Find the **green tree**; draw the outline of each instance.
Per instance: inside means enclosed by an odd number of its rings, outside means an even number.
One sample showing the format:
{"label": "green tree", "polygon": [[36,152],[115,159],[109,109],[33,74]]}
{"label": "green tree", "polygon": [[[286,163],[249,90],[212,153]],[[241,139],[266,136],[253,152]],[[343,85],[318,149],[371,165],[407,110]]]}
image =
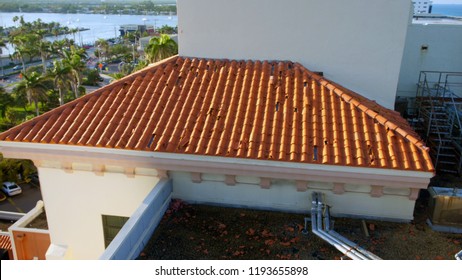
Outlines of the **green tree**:
{"label": "green tree", "polygon": [[2,86],[0,86],[0,115],[3,119],[5,116],[5,114],[8,108],[13,104],[14,100],[12,96],[8,93],[6,92]]}
{"label": "green tree", "polygon": [[24,160],[10,159],[3,158],[3,156],[0,152],[0,178],[1,182],[10,181],[17,182],[20,178],[26,181],[29,176],[30,175],[37,172],[37,170],[32,161],[28,160]]}
{"label": "green tree", "polygon": [[72,78],[73,78],[71,71],[70,65],[66,65],[60,61],[56,60],[58,61],[54,61],[54,66],[50,74],[52,78],[53,76],[54,86],[58,89],[59,95],[59,104],[62,105],[64,104],[64,92],[70,88]]}
{"label": "green tree", "polygon": [[31,43],[32,39],[30,34],[23,34],[25,35],[10,36],[10,41],[15,47],[15,51],[13,54],[13,56],[21,61],[24,73],[26,71],[25,60],[27,54],[30,58],[31,57],[33,52],[31,47]]}
{"label": "green tree", "polygon": [[46,73],[47,69],[47,67],[46,62],[52,52],[51,43],[45,40],[41,40],[37,42],[37,47],[40,53],[40,56],[42,61],[43,73]]}
{"label": "green tree", "polygon": [[93,86],[97,86],[101,78],[98,70],[94,69],[92,70],[90,70],[86,71],[86,77],[83,84],[86,85]]}
{"label": "green tree", "polygon": [[67,41],[65,40],[57,40],[53,42],[51,48],[52,49],[52,53],[57,55],[61,57],[62,59],[64,56],[64,50],[66,49],[67,45]]}
{"label": "green tree", "polygon": [[99,52],[99,56],[103,58],[104,57],[105,59],[103,60],[107,60],[109,56],[110,47],[108,42],[104,39],[99,39],[95,42],[95,46],[98,48]]}
{"label": "green tree", "polygon": [[71,85],[76,99],[79,97],[82,90],[81,85],[83,77],[83,72],[86,67],[83,59],[86,58],[86,54],[85,49],[81,48],[77,48],[72,45],[69,51],[65,50],[63,51],[64,57],[63,62],[64,66],[69,67],[72,75]]}
{"label": "green tree", "polygon": [[2,77],[4,74],[3,59],[1,59],[1,57],[3,53],[2,48],[7,46],[6,45],[6,44],[4,40],[2,39],[4,38],[0,38],[0,64],[2,65],[0,65],[2,72]]}
{"label": "green tree", "polygon": [[136,65],[132,71],[133,72],[139,71],[140,70],[144,68],[149,65],[148,61],[144,60],[140,60],[137,65]]}
{"label": "green tree", "polygon": [[156,30],[158,33],[165,34],[173,34],[177,33],[177,29],[174,27],[172,27],[167,25],[163,25],[163,26],[159,28]]}
{"label": "green tree", "polygon": [[43,76],[36,72],[33,72],[29,75],[23,72],[23,79],[19,82],[15,88],[15,92],[24,93],[27,95],[28,100],[34,102],[37,117],[39,114],[39,108],[38,104],[40,100],[46,99],[46,93],[50,88],[49,77]]}
{"label": "green tree", "polygon": [[177,43],[166,34],[162,34],[158,37],[151,38],[147,47],[146,48],[146,54],[147,60],[151,63],[156,62],[174,55],[178,54],[178,47]]}

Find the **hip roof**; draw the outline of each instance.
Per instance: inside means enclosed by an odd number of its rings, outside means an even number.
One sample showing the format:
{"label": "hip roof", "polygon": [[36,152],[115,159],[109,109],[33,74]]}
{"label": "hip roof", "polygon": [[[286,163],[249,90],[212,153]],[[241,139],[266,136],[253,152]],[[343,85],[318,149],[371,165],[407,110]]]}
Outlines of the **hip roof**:
{"label": "hip roof", "polygon": [[307,163],[420,171],[434,171],[427,148],[410,126],[399,114],[308,70],[300,64],[287,61],[245,61],[180,57],[176,56],[146,68],[0,134],[0,141],[29,142],[187,154]]}

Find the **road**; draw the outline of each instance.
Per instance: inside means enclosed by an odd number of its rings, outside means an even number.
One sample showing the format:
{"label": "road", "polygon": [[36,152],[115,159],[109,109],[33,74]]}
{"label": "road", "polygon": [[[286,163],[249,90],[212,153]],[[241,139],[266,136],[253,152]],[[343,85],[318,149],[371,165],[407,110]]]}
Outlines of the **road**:
{"label": "road", "polygon": [[16,196],[10,197],[3,197],[3,193],[0,194],[0,211],[17,212],[22,213],[26,213],[33,209],[36,205],[37,201],[42,200],[41,192],[39,187],[35,185],[25,183],[20,185],[23,191],[22,193]]}

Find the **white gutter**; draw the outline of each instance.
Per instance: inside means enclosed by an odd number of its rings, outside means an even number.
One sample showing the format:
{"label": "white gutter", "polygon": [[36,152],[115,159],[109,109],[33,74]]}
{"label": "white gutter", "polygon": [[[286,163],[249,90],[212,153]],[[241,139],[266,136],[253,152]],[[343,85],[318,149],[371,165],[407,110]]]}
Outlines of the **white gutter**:
{"label": "white gutter", "polygon": [[38,160],[46,159],[57,160],[63,160],[67,157],[75,159],[81,158],[83,162],[92,160],[100,164],[102,158],[114,161],[130,161],[142,162],[148,167],[155,167],[160,169],[196,172],[226,171],[226,174],[241,175],[253,175],[257,172],[280,175],[284,176],[288,179],[299,180],[309,179],[330,182],[345,182],[345,177],[354,183],[385,185],[393,187],[402,187],[405,182],[413,185],[411,187],[425,189],[428,185],[428,180],[435,175],[431,172],[410,171],[379,168],[357,167],[289,162],[273,160],[262,160],[185,154],[141,151],[107,148],[52,144],[29,143],[19,142],[0,141],[0,152],[4,153],[4,157]]}

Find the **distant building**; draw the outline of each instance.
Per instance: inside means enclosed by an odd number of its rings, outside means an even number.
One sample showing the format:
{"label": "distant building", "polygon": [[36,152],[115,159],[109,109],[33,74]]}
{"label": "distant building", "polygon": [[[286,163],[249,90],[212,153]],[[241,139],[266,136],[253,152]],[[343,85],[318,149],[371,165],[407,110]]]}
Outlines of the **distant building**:
{"label": "distant building", "polygon": [[412,1],[414,8],[414,14],[429,13],[431,13],[432,7],[432,1],[426,0],[422,1]]}
{"label": "distant building", "polygon": [[125,25],[121,25],[120,30],[119,28],[120,34],[121,37],[126,36],[124,35],[131,32],[135,32],[139,31],[142,35],[145,31],[146,32],[151,35],[152,33],[153,35],[155,31],[154,26],[150,25],[141,25],[131,24],[127,24]]}

